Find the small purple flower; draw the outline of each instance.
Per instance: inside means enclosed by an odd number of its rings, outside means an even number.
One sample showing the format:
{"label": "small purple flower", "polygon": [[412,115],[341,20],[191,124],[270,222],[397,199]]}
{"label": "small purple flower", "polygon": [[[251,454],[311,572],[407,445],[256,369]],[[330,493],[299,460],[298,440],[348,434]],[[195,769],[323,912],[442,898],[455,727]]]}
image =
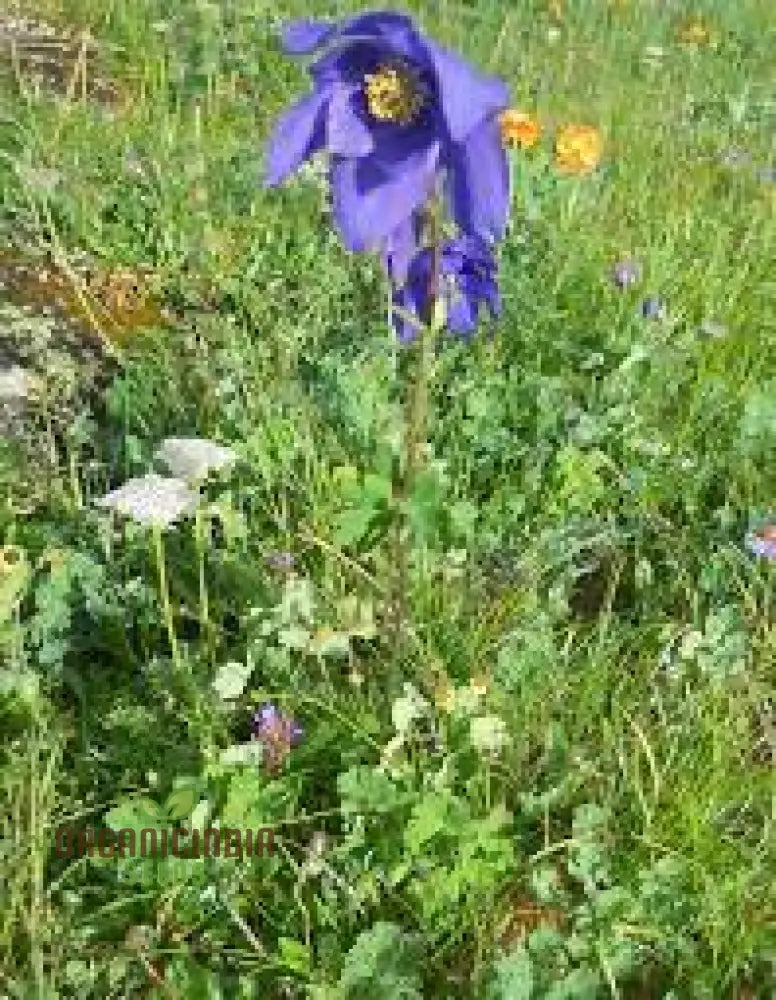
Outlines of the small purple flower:
{"label": "small purple flower", "polygon": [[267,154],[266,184],[276,187],[321,149],[329,153],[333,211],[347,248],[354,251],[379,251],[392,257],[393,276],[401,282],[417,244],[415,238],[418,218],[441,180],[455,222],[465,232],[499,239],[505,229],[509,206],[508,160],[501,140],[498,117],[508,104],[508,90],[502,81],[479,73],[459,56],[420,34],[411,17],[392,11],[374,11],[334,23],[304,20],[287,24],[282,41],[287,54],[317,56],[308,68],[314,89],[280,117],[270,139]]}
{"label": "small purple flower", "polygon": [[776,523],[765,526],[753,532],[747,536],[746,543],[750,551],[754,554],[772,561],[776,561]]}
{"label": "small purple flower", "polygon": [[641,309],[641,314],[646,319],[651,319],[655,320],[664,319],[666,315],[666,309],[664,303],[656,296],[649,296],[642,302]]}
{"label": "small purple flower", "polygon": [[287,572],[293,569],[295,565],[295,558],[292,553],[285,551],[276,551],[270,553],[265,557],[265,561],[268,566],[273,569]]}
{"label": "small purple flower", "polygon": [[[491,249],[485,241],[477,237],[464,236],[444,242],[440,256],[439,292],[445,302],[447,327],[451,333],[464,336],[472,335],[476,328],[481,303],[485,303],[494,317],[500,314],[501,301],[496,278],[497,265]],[[393,289],[393,305],[423,322],[430,320],[432,271],[434,260],[432,249],[425,248],[419,251],[411,261],[406,282],[402,287]],[[417,334],[417,327],[394,311],[393,320],[397,334],[403,342],[411,341]]]}
{"label": "small purple flower", "polygon": [[303,736],[303,728],[290,716],[281,711],[273,703],[265,703],[254,716],[252,727],[254,738],[264,746],[266,763],[270,771],[278,771],[293,747],[297,746]]}
{"label": "small purple flower", "polygon": [[619,288],[624,289],[636,283],[640,280],[642,271],[641,266],[638,262],[630,258],[626,258],[616,264],[612,270],[612,277],[614,282]]}

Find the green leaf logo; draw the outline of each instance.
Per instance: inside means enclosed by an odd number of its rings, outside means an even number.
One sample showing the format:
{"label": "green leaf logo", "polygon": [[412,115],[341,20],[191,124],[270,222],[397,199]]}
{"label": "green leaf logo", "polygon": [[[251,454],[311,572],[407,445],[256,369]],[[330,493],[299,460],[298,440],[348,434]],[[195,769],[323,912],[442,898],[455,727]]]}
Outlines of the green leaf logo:
{"label": "green leaf logo", "polygon": [[193,784],[176,787],[166,799],[163,807],[168,819],[175,821],[185,819],[192,811],[200,796],[200,790],[198,786]]}
{"label": "green leaf logo", "polygon": [[165,810],[156,802],[152,799],[147,797],[141,797],[134,802],[138,814],[142,819],[146,819],[150,821],[149,825],[163,823],[166,818]]}

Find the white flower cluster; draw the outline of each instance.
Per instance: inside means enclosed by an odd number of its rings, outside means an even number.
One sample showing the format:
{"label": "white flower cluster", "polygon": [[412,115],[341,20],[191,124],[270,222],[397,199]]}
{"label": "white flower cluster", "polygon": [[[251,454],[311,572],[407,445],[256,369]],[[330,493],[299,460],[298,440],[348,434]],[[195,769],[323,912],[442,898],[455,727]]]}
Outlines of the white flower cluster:
{"label": "white flower cluster", "polygon": [[206,478],[210,472],[225,470],[233,464],[236,458],[234,450],[217,444],[206,439],[194,438],[166,438],[156,453],[155,458],[163,463],[172,475],[190,482],[195,482]]}
{"label": "white flower cluster", "polygon": [[198,494],[190,490],[187,484],[179,479],[151,474],[141,477],[135,477],[96,501],[97,506],[110,509],[129,517],[141,525],[148,527],[168,527],[183,516],[194,512],[198,501]]}
{"label": "white flower cluster", "polygon": [[205,439],[193,438],[169,438],[164,440],[154,457],[165,464],[171,475],[163,476],[153,473],[130,479],[122,486],[95,501],[97,506],[113,510],[146,527],[169,527],[182,517],[194,513],[199,501],[199,494],[194,487],[212,471],[221,471],[232,465],[236,458],[234,450]]}

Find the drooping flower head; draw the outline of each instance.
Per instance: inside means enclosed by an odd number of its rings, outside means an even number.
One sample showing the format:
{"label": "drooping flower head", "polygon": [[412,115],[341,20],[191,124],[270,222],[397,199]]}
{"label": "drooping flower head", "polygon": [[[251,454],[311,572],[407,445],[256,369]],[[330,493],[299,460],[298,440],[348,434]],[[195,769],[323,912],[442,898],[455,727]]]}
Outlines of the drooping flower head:
{"label": "drooping flower head", "polygon": [[376,11],[335,23],[308,20],[292,22],[283,33],[283,47],[291,55],[316,55],[309,67],[314,89],[280,117],[268,145],[266,183],[275,187],[321,149],[329,153],[333,212],[347,248],[356,251],[381,251],[391,258],[394,280],[402,281],[417,244],[418,217],[440,185],[455,223],[466,233],[499,239],[505,229],[509,204],[507,158],[501,142],[498,116],[508,103],[508,90],[501,81],[480,74],[459,56],[421,35],[410,17],[392,11]]}
{"label": "drooping flower head", "polygon": [[[484,240],[473,236],[462,236],[443,243],[439,258],[439,294],[444,302],[447,328],[453,334],[468,336],[475,332],[479,316],[480,306],[485,303],[494,317],[501,312],[501,301],[497,283],[497,265],[491,248]],[[393,303],[401,312],[393,312],[393,318],[397,335],[404,342],[414,339],[418,328],[400,313],[408,313],[417,318],[419,323],[427,323],[432,305],[432,282],[435,256],[430,248],[419,250],[410,263],[407,280],[403,286],[394,288]]]}
{"label": "drooping flower head", "polygon": [[254,738],[264,746],[266,765],[271,772],[280,768],[293,747],[298,745],[303,735],[303,729],[292,717],[284,713],[273,704],[268,702],[263,705],[255,715],[253,721]]}

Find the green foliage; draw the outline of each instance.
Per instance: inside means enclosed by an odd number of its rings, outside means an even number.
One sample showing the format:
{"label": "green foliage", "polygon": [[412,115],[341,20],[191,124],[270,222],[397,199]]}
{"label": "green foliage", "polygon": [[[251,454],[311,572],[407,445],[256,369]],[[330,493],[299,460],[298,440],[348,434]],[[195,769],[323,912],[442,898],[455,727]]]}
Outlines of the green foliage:
{"label": "green foliage", "polygon": [[383,1000],[421,1000],[420,979],[413,956],[412,943],[399,927],[390,923],[381,921],[360,935],[345,957],[342,973],[338,986],[340,996],[349,1000],[363,1000],[373,997]]}
{"label": "green foliage", "polygon": [[[315,164],[277,192],[260,187],[262,144],[276,115],[306,87],[303,68],[280,54],[276,29],[283,18],[330,16],[332,4],[247,2],[69,0],[28,4],[30,17],[59,18],[71,41],[25,44],[24,26],[0,13],[0,37],[13,38],[13,60],[0,53],[0,223],[9,244],[0,255],[0,389],[15,362],[39,376],[18,447],[4,447],[0,472],[0,726],[0,994],[16,997],[135,996],[487,1000],[708,1000],[765,997],[772,978],[773,564],[746,551],[745,533],[774,517],[773,183],[757,173],[772,160],[770,3],[703,4],[717,39],[706,45],[679,42],[676,5],[483,1],[409,5],[436,38],[508,80],[514,106],[539,117],[543,138],[513,157],[514,216],[499,252],[504,316],[467,343],[442,339],[429,384],[429,455],[411,484],[401,475],[413,356],[397,345],[385,319],[386,292],[376,260],[344,253],[332,228],[324,172]],[[160,554],[145,529],[95,510],[94,499],[149,469],[162,438],[205,435],[240,452],[234,471],[203,483],[201,516],[165,532]],[[273,857],[57,857],[53,832],[62,824],[168,832],[180,826],[275,830]],[[109,365],[65,300],[82,294],[107,332],[101,276],[143,271],[164,314],[125,337],[121,362]],[[561,177],[552,161],[553,133],[562,122],[590,122],[604,134],[604,161],[593,175]],[[302,725],[303,737],[283,755],[283,734],[256,734],[252,715],[270,701]],[[610,267],[631,254],[644,266],[636,286],[615,288]],[[648,294],[666,301],[665,319],[644,320],[639,306]],[[45,292],[44,271],[63,273],[62,295]],[[83,26],[96,42],[72,63]],[[100,79],[113,81],[109,103],[94,93]],[[36,64],[62,79],[35,84]],[[731,145],[746,148],[748,164],[727,156]]]}

